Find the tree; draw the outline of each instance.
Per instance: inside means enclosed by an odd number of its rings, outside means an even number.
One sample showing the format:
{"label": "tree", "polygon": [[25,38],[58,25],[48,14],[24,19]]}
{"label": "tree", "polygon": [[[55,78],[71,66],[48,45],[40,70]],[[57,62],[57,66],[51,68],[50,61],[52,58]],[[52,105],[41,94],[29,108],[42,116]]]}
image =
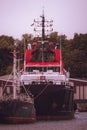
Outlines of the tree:
{"label": "tree", "polygon": [[1,37],[0,35],[0,69],[1,67],[0,71],[0,75],[6,74],[7,71],[6,70],[9,65],[12,65],[13,60],[12,62],[13,59],[12,58],[12,53],[11,52],[13,51],[14,43],[14,39],[11,37],[6,36],[2,35]]}
{"label": "tree", "polygon": [[[87,53],[87,34],[75,34],[73,39],[71,40],[69,40],[69,45],[68,43],[65,47],[65,50],[64,49],[65,53],[65,65],[66,67],[69,66],[71,74],[72,77],[77,78],[87,78],[87,59],[86,61]],[[67,49],[68,52],[66,52]]]}

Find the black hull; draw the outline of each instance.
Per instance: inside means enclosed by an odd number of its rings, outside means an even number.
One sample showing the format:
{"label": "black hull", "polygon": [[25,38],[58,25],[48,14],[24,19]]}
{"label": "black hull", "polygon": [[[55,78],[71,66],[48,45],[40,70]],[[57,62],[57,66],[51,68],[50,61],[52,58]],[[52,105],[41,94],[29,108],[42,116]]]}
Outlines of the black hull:
{"label": "black hull", "polygon": [[43,120],[43,119],[47,120],[51,119],[49,120],[62,119],[70,119],[74,117],[73,99],[73,88],[68,86],[66,89],[65,85],[52,85],[54,84],[50,85],[42,84],[37,85],[35,84],[30,86],[26,86],[27,90],[28,88],[34,96],[34,100],[36,112],[37,119]]}
{"label": "black hull", "polygon": [[14,124],[23,123],[29,123],[33,122],[32,123],[36,121],[36,117],[35,113],[36,115],[34,105],[32,103],[24,102],[26,101],[13,100],[9,100],[7,101],[1,101],[0,104],[0,123]]}

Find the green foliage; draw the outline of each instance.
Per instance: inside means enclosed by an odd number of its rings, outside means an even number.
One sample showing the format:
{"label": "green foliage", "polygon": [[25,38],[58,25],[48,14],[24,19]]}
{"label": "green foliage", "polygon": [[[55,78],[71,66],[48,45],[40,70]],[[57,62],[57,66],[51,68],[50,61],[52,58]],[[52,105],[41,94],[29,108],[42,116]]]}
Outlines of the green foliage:
{"label": "green foliage", "polygon": [[12,64],[12,53],[11,53],[13,49],[14,45],[13,46],[14,40],[12,37],[5,36],[3,35],[1,36],[0,37],[0,69],[1,67],[0,71],[0,75],[2,75],[6,74],[7,68],[8,66]]}
{"label": "green foliage", "polygon": [[70,68],[71,76],[71,77],[78,78],[87,78],[87,34],[75,34],[73,39],[72,40],[68,40],[64,49],[65,49],[64,52],[65,55],[64,58],[65,67],[68,68],[68,67]]}
{"label": "green foliage", "polygon": [[12,49],[14,45],[14,39],[11,37],[6,36],[2,35],[1,37],[0,35],[0,48],[3,48]]}

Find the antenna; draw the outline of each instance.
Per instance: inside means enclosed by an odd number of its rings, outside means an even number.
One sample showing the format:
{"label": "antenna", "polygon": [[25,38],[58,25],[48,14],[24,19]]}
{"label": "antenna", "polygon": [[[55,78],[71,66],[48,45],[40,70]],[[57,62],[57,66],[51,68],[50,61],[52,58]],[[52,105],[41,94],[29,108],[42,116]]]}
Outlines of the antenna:
{"label": "antenna", "polygon": [[49,21],[45,19],[44,12],[44,8],[43,6],[42,15],[40,17],[43,19],[39,20],[35,20],[34,18],[34,22],[30,25],[33,26],[34,26],[35,36],[41,35],[40,36],[42,37],[42,41],[46,40],[45,39],[45,34],[47,34],[47,35],[53,31],[53,27],[52,29],[53,25],[53,20],[49,20]]}

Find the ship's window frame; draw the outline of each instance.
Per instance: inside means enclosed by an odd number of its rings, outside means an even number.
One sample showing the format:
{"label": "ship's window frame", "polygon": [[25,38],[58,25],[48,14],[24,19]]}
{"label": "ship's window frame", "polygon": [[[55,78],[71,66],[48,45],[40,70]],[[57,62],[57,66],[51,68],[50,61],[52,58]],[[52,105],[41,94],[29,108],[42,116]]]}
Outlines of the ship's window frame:
{"label": "ship's window frame", "polygon": [[54,66],[56,67],[52,66],[45,66],[37,67],[39,66],[30,67],[32,66],[27,66],[25,71],[28,72],[33,72],[33,70],[38,70],[38,72],[44,72],[42,71],[47,72],[47,70],[52,70],[54,72],[60,72],[60,66]]}

